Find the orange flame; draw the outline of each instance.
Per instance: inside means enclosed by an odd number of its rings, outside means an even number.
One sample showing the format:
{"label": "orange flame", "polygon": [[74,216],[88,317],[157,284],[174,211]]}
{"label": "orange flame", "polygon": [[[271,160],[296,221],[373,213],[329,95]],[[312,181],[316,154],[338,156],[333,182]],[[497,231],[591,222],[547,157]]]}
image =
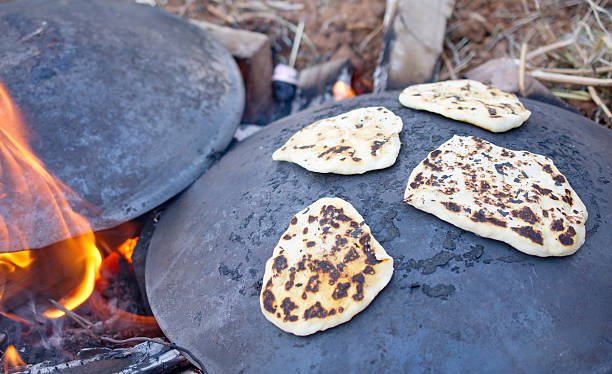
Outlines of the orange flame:
{"label": "orange flame", "polygon": [[2,360],[3,364],[4,372],[9,374],[9,369],[17,367],[28,366],[21,358],[18,353],[16,349],[13,345],[10,345],[5,352]]}
{"label": "orange flame", "polygon": [[339,101],[345,99],[350,98],[355,96],[355,92],[353,90],[350,85],[340,80],[336,82],[332,88],[332,92],[336,101]]}
{"label": "orange flame", "polygon": [[133,237],[135,238],[129,238],[124,242],[117,247],[117,250],[131,265],[132,261],[132,255],[136,245],[139,238],[137,237]]}
{"label": "orange flame", "polygon": [[[67,197],[76,197],[75,193],[45,169],[43,162],[37,158],[28,145],[25,133],[26,129],[17,108],[12,102],[5,88],[0,82],[0,200],[10,201],[11,206],[4,210],[6,217],[0,216],[0,252],[14,251],[19,248],[32,248],[29,241],[41,224],[54,227],[55,231],[50,235],[58,240],[69,238],[61,243],[60,254],[50,259],[48,255],[44,261],[38,261],[40,251],[24,251],[0,254],[0,281],[2,290],[8,280],[13,282],[13,289],[25,288],[33,283],[31,279],[39,276],[36,266],[43,266],[42,262],[61,261],[53,271],[61,278],[64,268],[78,269],[78,284],[58,301],[70,311],[85,301],[93,290],[102,259],[87,219],[72,210]],[[26,221],[27,213],[37,209],[43,209],[55,218],[42,223]],[[57,309],[50,309],[43,314],[49,318],[59,318],[65,313]],[[0,294],[0,302],[4,302],[5,295]]]}
{"label": "orange flame", "polygon": [[0,254],[0,264],[1,272],[13,273],[17,268],[27,268],[33,261],[30,251],[19,251],[21,252],[6,253]]}

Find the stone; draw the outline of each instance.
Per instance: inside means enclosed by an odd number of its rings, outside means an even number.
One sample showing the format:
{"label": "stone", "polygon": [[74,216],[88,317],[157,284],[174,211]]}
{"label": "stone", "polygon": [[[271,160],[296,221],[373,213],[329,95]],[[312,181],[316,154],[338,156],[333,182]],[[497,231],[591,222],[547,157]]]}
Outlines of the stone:
{"label": "stone", "polygon": [[334,100],[332,92],[332,88],[335,82],[342,78],[350,80],[350,76],[349,72],[350,66],[350,62],[348,58],[338,58],[306,68],[300,71],[298,80],[296,97],[292,105],[295,112],[311,106],[316,106]]}
{"label": "stone", "polygon": [[[465,78],[476,80],[493,86],[503,91],[520,95],[519,84],[519,70],[518,61],[505,57],[507,58],[499,58],[490,60],[472,69],[465,73]],[[558,98],[541,83],[535,79],[527,72],[525,75],[525,83],[526,97],[544,102],[572,110],[570,106]]]}
{"label": "stone", "polygon": [[402,89],[412,84],[431,82],[442,51],[447,21],[451,14],[454,6],[454,0],[433,0],[429,1],[411,0],[387,0],[387,9],[385,15],[385,34],[383,48],[381,55],[381,62],[375,74],[375,91]]}

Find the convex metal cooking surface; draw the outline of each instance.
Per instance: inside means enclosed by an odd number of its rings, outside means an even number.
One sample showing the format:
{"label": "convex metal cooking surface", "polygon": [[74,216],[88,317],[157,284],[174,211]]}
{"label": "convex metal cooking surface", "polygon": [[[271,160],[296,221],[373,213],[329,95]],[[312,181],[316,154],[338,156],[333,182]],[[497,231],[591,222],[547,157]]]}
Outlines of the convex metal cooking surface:
{"label": "convex metal cooking surface", "polygon": [[[23,111],[31,135],[29,143],[51,172],[100,211],[81,210],[90,221],[94,230],[104,229],[141,215],[183,190],[209,167],[216,153],[224,150],[231,140],[242,114],[244,99],[242,81],[237,67],[229,53],[202,31],[187,22],[156,8],[119,0],[22,0],[0,4],[0,75],[14,101]],[[6,221],[16,225],[31,220],[42,223],[28,236],[29,248],[41,247],[63,239],[45,231],[44,222],[49,219],[42,211],[22,212],[17,217],[10,217],[10,201],[0,201],[0,212]]]}
{"label": "convex metal cooking surface", "polygon": [[[361,97],[299,113],[273,124],[231,150],[165,212],[152,239],[146,270],[147,291],[153,312],[167,337],[195,353],[211,373],[334,372],[607,372],[612,370],[612,295],[612,261],[610,220],[612,211],[612,133],[585,118],[550,105],[523,100],[533,116],[522,127],[500,135],[429,113],[402,108],[395,92]],[[573,256],[562,258],[536,258],[519,252],[502,242],[478,237],[401,202],[410,171],[431,151],[454,135],[475,135],[500,146],[544,154],[554,160],[589,209],[586,244]],[[367,309],[343,325],[304,338],[285,333],[266,321],[260,310],[258,299],[265,263],[293,215],[322,196],[335,196],[347,200],[361,213],[376,238],[396,261],[394,277]],[[387,169],[354,176],[316,174],[290,163],[272,161],[271,154],[298,129],[317,120],[360,107],[383,105],[403,118],[402,147],[396,164]]]}

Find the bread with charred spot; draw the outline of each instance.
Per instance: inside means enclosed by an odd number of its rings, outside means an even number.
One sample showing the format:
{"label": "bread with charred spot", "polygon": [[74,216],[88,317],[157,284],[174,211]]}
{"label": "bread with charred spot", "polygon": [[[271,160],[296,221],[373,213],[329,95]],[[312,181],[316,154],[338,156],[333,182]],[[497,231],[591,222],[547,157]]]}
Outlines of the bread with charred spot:
{"label": "bread with charred spot", "polygon": [[451,80],[433,83],[409,86],[400,93],[399,100],[402,105],[413,109],[430,111],[459,121],[464,121],[493,132],[504,132],[522,125],[529,117],[531,113],[525,108],[514,94],[508,93],[474,80]]}
{"label": "bread with charred spot", "polygon": [[527,254],[543,257],[572,255],[581,247],[585,240],[585,226],[588,215],[587,209],[566,178],[548,157],[525,151],[516,151],[500,147],[476,137],[454,136],[428,155],[411,173],[404,197],[406,203],[432,214],[454,225],[484,237],[500,240]]}
{"label": "bread with charred spot", "polygon": [[292,217],[288,228],[282,235],[271,258],[267,261],[260,298],[260,308],[266,319],[284,331],[300,336],[309,335],[344,323],[367,307],[375,297],[390,281],[393,271],[393,260],[371,234],[370,229],[361,216],[350,203],[338,198],[322,198]]}
{"label": "bread with charred spot", "polygon": [[394,164],[398,155],[401,146],[399,135],[403,126],[401,118],[397,116],[384,107],[366,107],[353,110],[334,117],[326,118],[309,125],[296,132],[283,146],[274,152],[272,156],[273,160],[294,162],[310,171],[322,173],[351,174],[360,174],[373,170],[386,168]]}

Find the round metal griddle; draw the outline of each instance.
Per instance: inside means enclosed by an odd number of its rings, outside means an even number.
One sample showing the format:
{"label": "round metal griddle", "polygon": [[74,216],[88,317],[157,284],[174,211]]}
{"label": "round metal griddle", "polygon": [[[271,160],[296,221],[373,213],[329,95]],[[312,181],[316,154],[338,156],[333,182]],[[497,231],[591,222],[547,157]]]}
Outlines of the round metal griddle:
{"label": "round metal griddle", "polygon": [[[95,213],[78,205],[74,208],[87,216],[94,230],[105,229],[143,214],[177,194],[200,176],[212,163],[217,153],[223,151],[231,140],[242,114],[244,103],[243,83],[238,69],[230,54],[207,34],[189,23],[159,9],[122,0],[22,0],[0,4],[0,80],[5,83],[13,100],[23,112],[31,135],[29,144],[49,169],[69,187],[98,209]],[[65,239],[46,228],[44,222],[53,219],[39,209],[11,218],[10,201],[0,200],[0,213],[5,220],[19,226],[21,222],[38,222],[36,231],[28,234],[29,248],[37,248]]]}
{"label": "round metal griddle", "polygon": [[[559,108],[525,99],[524,104],[533,114],[524,126],[504,134],[495,134],[430,113],[402,108],[395,92],[357,98],[299,113],[273,124],[231,150],[165,212],[152,238],[146,270],[146,284],[151,307],[164,333],[175,342],[193,351],[211,373],[336,372],[603,372],[612,371],[612,261],[610,220],[612,209],[612,132],[582,117]],[[501,146],[548,155],[565,175],[589,209],[586,243],[574,256],[563,258],[540,258],[528,256],[499,241],[478,237],[401,202],[409,173],[431,151],[455,134],[478,136]],[[322,196],[336,196],[347,200],[359,211],[387,252],[396,259],[393,279],[368,307],[346,324],[303,338],[285,333],[266,321],[260,310],[258,300],[265,263],[293,215]],[[403,118],[402,146],[397,162],[388,169],[352,176],[311,173],[292,163],[271,161],[272,153],[296,131],[311,122],[360,107],[383,105]]]}

